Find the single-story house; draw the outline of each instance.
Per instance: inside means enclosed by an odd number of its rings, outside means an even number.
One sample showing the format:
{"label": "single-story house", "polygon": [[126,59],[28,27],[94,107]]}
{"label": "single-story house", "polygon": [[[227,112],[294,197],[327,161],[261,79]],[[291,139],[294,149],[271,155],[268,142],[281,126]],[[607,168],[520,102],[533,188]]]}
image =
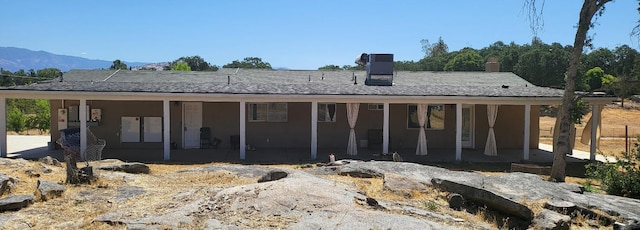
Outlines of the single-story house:
{"label": "single-story house", "polygon": [[[244,159],[247,149],[294,148],[308,151],[310,159],[315,159],[320,148],[339,148],[350,154],[357,154],[359,149],[365,148],[389,154],[390,149],[415,149],[419,156],[440,149],[455,149],[455,160],[461,161],[463,148],[483,149],[486,155],[495,155],[501,149],[522,149],[522,160],[528,160],[530,149],[537,149],[539,142],[539,117],[540,105],[561,105],[563,90],[535,86],[513,73],[490,71],[498,70],[497,63],[487,63],[487,72],[427,72],[393,71],[376,69],[376,64],[373,60],[366,71],[354,71],[223,69],[212,72],[104,70],[71,70],[59,78],[27,85],[0,88],[0,153],[6,157],[6,98],[50,99],[51,109],[51,130],[79,127],[82,134],[86,134],[87,126],[94,135],[107,140],[107,149],[139,149],[156,150],[166,161],[171,159],[172,149],[201,148],[204,140],[207,145],[216,144],[218,148],[238,149],[238,159]],[[608,97],[588,96],[584,98],[596,111],[612,99]],[[52,130],[51,141],[55,142],[60,134]],[[87,149],[86,139],[82,139],[80,148]],[[204,126],[208,129],[203,141],[201,131]],[[210,143],[209,138],[218,137],[220,142]],[[596,112],[593,117],[597,122],[600,116]],[[593,159],[595,151],[594,145],[591,150]],[[592,136],[597,132],[594,125]]]}

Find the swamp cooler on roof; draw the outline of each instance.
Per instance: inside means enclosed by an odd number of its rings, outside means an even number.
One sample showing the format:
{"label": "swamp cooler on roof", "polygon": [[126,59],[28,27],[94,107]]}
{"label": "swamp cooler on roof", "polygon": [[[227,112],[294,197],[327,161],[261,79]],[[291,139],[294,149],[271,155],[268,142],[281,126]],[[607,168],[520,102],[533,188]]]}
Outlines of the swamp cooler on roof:
{"label": "swamp cooler on roof", "polygon": [[363,53],[356,59],[355,63],[361,66],[366,66],[367,75],[365,81],[365,85],[374,86],[392,86],[393,82],[393,69],[394,67],[393,54],[369,54]]}

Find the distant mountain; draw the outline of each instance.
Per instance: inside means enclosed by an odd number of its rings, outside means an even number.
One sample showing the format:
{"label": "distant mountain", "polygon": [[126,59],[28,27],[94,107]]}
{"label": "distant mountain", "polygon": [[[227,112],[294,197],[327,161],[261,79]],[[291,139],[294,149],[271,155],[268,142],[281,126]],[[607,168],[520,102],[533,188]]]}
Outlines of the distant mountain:
{"label": "distant mountain", "polygon": [[[43,51],[34,51],[22,48],[8,47],[0,47],[0,68],[14,72],[23,69],[26,71],[30,69],[38,70],[45,68],[57,68],[65,72],[71,69],[108,69],[112,64],[113,60],[109,61],[103,60],[96,60],[79,57],[64,55],[58,55]],[[145,65],[146,63],[122,61],[129,66],[138,66]]]}

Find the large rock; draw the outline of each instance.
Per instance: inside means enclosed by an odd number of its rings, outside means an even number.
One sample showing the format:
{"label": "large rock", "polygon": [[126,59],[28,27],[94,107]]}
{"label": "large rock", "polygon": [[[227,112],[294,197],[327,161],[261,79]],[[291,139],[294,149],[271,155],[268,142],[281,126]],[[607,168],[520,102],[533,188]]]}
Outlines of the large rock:
{"label": "large rock", "polygon": [[383,188],[395,194],[401,195],[407,197],[412,197],[415,192],[420,193],[426,193],[425,185],[412,179],[398,174],[392,173],[385,173],[383,180]]}
{"label": "large rock", "polygon": [[0,196],[1,196],[6,192],[7,192],[13,188],[18,181],[16,178],[8,176],[4,174],[0,174]]}
{"label": "large rock", "polygon": [[247,165],[215,165],[213,166],[209,166],[194,168],[187,169],[178,171],[179,173],[184,172],[208,172],[227,171],[235,174],[242,177],[255,178],[263,176],[274,170],[269,168],[259,167]]}
{"label": "large rock", "polygon": [[36,199],[41,201],[45,201],[58,197],[60,197],[65,190],[64,186],[53,182],[41,180],[38,180],[37,184],[37,188],[35,194]]}
{"label": "large rock", "polygon": [[129,173],[138,174],[142,173],[143,174],[148,174],[150,171],[149,167],[146,164],[137,162],[124,162],[117,160],[104,160],[97,163],[96,169],[114,171],[119,171]]}
{"label": "large rock", "polygon": [[28,206],[34,202],[34,196],[32,195],[16,195],[0,199],[0,212],[11,211],[16,211]]}
{"label": "large rock", "polygon": [[62,163],[56,159],[50,156],[45,156],[47,157],[40,158],[39,161],[40,162],[44,164],[55,166],[62,167]]}
{"label": "large rock", "polygon": [[543,209],[542,211],[537,214],[533,221],[535,229],[554,230],[568,230],[570,226],[571,218],[570,216],[564,215],[547,209]]}
{"label": "large rock", "polygon": [[433,179],[432,183],[441,189],[448,192],[457,193],[463,196],[465,199],[473,201],[477,203],[483,204],[491,208],[512,216],[516,216],[525,220],[531,220],[533,217],[533,212],[527,206],[496,193],[487,190],[479,187],[471,186],[453,181],[440,179]]}
{"label": "large rock", "polygon": [[537,175],[525,173],[508,173],[492,176],[488,176],[476,173],[453,171],[441,168],[410,163],[384,162],[357,162],[343,166],[341,170],[358,171],[365,171],[380,175],[391,173],[399,174],[425,184],[431,184],[431,179],[435,178],[446,180],[473,187],[480,188],[518,203],[522,203],[543,200],[566,200],[579,206],[601,210],[619,218],[630,220],[640,220],[640,204],[640,200],[616,196],[590,193],[589,192],[579,193],[580,186],[573,184],[547,182]]}

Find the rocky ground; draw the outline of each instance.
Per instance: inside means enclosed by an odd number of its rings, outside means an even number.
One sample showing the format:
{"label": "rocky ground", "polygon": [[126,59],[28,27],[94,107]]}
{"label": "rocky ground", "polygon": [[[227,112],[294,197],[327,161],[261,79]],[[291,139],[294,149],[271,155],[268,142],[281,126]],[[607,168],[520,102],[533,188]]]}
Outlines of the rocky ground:
{"label": "rocky ground", "polygon": [[451,171],[446,169],[410,163],[392,162],[362,162],[338,161],[338,165],[263,166],[223,164],[186,165],[124,163],[114,159],[90,163],[98,179],[89,184],[79,185],[62,184],[65,178],[65,168],[51,158],[38,161],[0,158],[0,229],[46,228],[59,229],[336,229],[484,229],[507,228],[526,229],[611,228],[611,226],[637,228],[640,220],[640,200],[584,192],[580,185],[546,182],[536,175],[521,173],[508,173],[489,176],[471,172]]}

